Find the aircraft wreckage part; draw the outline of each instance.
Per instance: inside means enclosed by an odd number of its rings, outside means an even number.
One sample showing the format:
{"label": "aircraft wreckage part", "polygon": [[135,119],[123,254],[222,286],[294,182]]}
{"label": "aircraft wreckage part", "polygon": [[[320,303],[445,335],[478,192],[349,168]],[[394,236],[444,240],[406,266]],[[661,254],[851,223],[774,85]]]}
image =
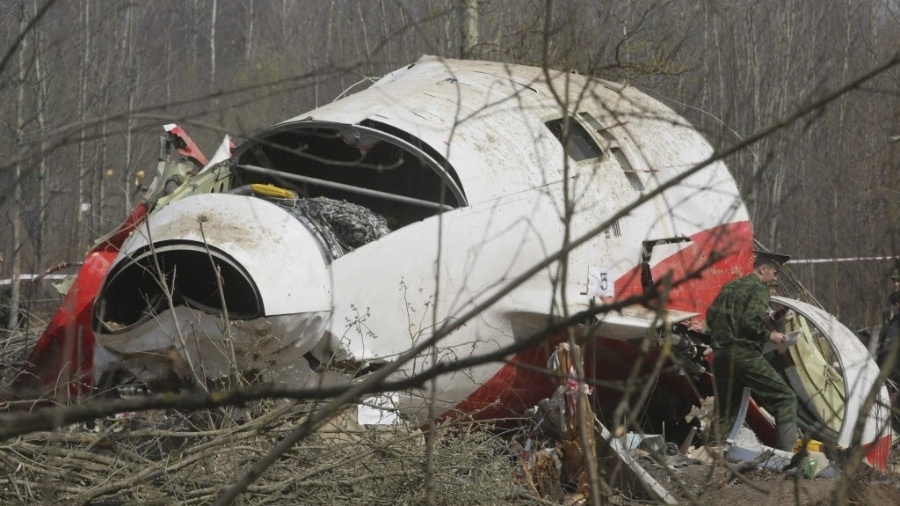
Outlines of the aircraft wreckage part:
{"label": "aircraft wreckage part", "polygon": [[[800,301],[779,297],[772,297],[773,302],[783,305],[797,314],[786,323],[786,331],[801,330],[803,344],[787,348],[795,367],[786,369],[788,381],[798,394],[798,400],[803,411],[812,415],[816,425],[839,445],[846,448],[856,443],[868,449],[866,459],[869,464],[886,471],[892,438],[890,422],[890,403],[886,386],[876,384],[879,367],[855,334],[842,324],[833,316],[814,306]],[[863,412],[865,400],[874,391],[874,402],[867,412]],[[860,423],[862,427],[859,441],[853,441],[853,435]],[[834,420],[835,415],[841,417],[839,421]]]}
{"label": "aircraft wreckage part", "polygon": [[[278,370],[280,375],[295,376],[293,369],[304,362],[303,356],[322,342],[331,308],[330,279],[323,245],[299,219],[279,206],[258,198],[210,193],[175,202],[156,213],[126,243],[106,279],[95,306],[94,330],[101,344],[119,357],[132,374],[158,388],[173,388],[194,377],[216,378],[232,372],[264,372]],[[224,323],[223,302],[230,323]]]}
{"label": "aircraft wreckage part", "polygon": [[[713,300],[722,284],[751,268],[752,256],[749,252],[752,236],[749,222],[744,221],[715,227],[692,236],[692,241],[665,258],[663,248],[653,254],[653,276],[658,279],[670,272],[677,279],[711,261],[713,255],[721,259],[712,263],[701,278],[674,289],[669,295],[674,301],[671,305],[681,310],[672,310],[668,323],[701,311]],[[587,376],[600,381],[596,397],[603,406],[614,406],[621,400],[622,388],[602,387],[629,377],[636,363],[643,374],[650,374],[658,357],[654,346],[648,354],[640,353],[640,344],[646,336],[652,336],[663,323],[650,310],[630,309],[598,317],[596,327],[580,330],[588,338],[584,346],[585,367]],[[555,386],[542,370],[555,345],[566,338],[563,332],[541,342],[538,346],[519,353],[483,383],[473,385],[474,389],[451,413],[477,413],[486,418],[508,417],[533,406],[552,393]],[[529,301],[520,290],[511,294],[520,310],[507,313],[513,335],[520,340],[543,329],[549,318],[536,307],[531,314],[522,310]],[[697,387],[711,395],[711,385],[695,385],[688,376],[678,371],[666,375],[660,383],[664,389],[690,405],[700,405]],[[640,267],[636,266],[615,280],[616,294],[622,298],[640,293]],[[543,304],[546,297],[545,291],[538,291],[542,295],[533,299],[534,304]],[[680,420],[674,419],[666,424],[669,429]]]}
{"label": "aircraft wreckage part", "polygon": [[633,475],[649,494],[657,501],[667,504],[678,504],[678,500],[648,472],[641,465],[631,454],[626,444],[624,437],[613,437],[613,434],[601,423],[597,422],[602,440],[606,442],[619,459],[626,465],[626,470]]}
{"label": "aircraft wreckage part", "polygon": [[[750,221],[739,221],[715,226],[692,235],[686,245],[668,244],[655,247],[651,259],[653,280],[661,280],[668,275],[674,280],[681,280],[702,270],[702,277],[674,287],[667,293],[667,308],[704,314],[706,309],[725,283],[748,272],[752,267],[753,234]],[[640,295],[644,290],[640,284],[642,266],[638,265],[615,280],[615,291],[619,298]]]}
{"label": "aircraft wreckage part", "polygon": [[221,143],[207,163],[202,168],[198,173],[203,173],[219,163],[224,161],[230,158],[235,148],[235,146],[230,136],[225,135]]}
{"label": "aircraft wreckage part", "polygon": [[117,334],[98,333],[98,342],[118,358],[126,369],[153,391],[168,391],[189,388],[198,380],[222,378],[230,374],[243,375],[253,373],[273,382],[312,373],[303,357],[321,343],[328,317],[326,311],[273,316],[251,320],[231,320],[227,332],[223,327],[222,318],[180,305],[171,310],[162,311],[154,318],[137,325],[126,332]]}
{"label": "aircraft wreckage part", "polygon": [[[174,202],[152,215],[147,224],[129,238],[104,283],[97,312],[98,324],[103,323],[107,331],[116,332],[109,323],[127,327],[139,322],[133,320],[165,294],[159,282],[160,270],[164,271],[167,286],[175,288],[187,304],[214,311],[222,311],[216,269],[220,269],[223,282],[229,284],[224,291],[230,314],[234,310],[236,319],[329,310],[331,306],[331,283],[321,244],[309,229],[285,209],[263,199],[223,194],[205,194]],[[116,321],[119,315],[129,317],[128,321]]]}
{"label": "aircraft wreckage part", "polygon": [[189,136],[184,131],[178,124],[168,124],[163,127],[169,134],[179,139],[179,143],[177,149],[180,154],[194,161],[199,168],[207,165],[208,161],[206,157]]}
{"label": "aircraft wreckage part", "polygon": [[428,208],[447,211],[454,208],[448,205],[435,202],[398,195],[390,193],[356,187],[347,184],[337,183],[321,179],[292,174],[287,174],[277,171],[251,165],[240,165],[240,169],[248,172],[275,177],[284,180],[306,183],[337,190],[345,191],[350,193],[383,199]]}

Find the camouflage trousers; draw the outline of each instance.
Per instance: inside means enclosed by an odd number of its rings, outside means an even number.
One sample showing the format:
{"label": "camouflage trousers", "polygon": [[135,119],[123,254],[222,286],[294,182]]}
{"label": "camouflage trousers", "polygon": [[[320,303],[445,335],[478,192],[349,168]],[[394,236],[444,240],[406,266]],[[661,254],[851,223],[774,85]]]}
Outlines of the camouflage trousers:
{"label": "camouflage trousers", "polygon": [[760,353],[747,350],[715,350],[712,367],[716,392],[716,423],[714,436],[716,440],[724,441],[735,422],[740,406],[744,387],[749,387],[755,400],[775,417],[776,424],[797,422],[796,395],[769,362]]}

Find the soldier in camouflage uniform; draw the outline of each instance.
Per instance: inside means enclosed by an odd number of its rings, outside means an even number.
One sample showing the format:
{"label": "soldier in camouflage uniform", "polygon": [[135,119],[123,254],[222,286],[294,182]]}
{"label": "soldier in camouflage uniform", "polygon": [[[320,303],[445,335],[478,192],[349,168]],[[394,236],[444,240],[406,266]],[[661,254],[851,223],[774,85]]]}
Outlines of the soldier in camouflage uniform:
{"label": "soldier in camouflage uniform", "polygon": [[775,280],[782,264],[788,260],[789,256],[760,252],[756,252],[754,271],[746,276],[727,283],[708,309],[706,322],[711,331],[714,356],[712,365],[716,390],[716,438],[721,440],[728,434],[736,419],[744,386],[751,388],[753,396],[774,415],[776,422],[777,448],[790,451],[794,447],[797,436],[797,418],[796,395],[773,367],[762,355],[762,348],[766,341],[783,344],[785,337],[783,333],[767,328],[765,323],[770,301],[767,284]]}

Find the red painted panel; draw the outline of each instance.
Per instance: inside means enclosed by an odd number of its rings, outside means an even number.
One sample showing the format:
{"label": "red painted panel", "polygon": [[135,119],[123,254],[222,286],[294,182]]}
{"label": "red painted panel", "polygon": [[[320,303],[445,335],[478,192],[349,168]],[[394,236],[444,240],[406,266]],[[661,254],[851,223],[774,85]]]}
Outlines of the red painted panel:
{"label": "red painted panel", "polygon": [[61,399],[90,395],[93,387],[92,380],[94,337],[91,329],[93,304],[104,279],[125,239],[142,221],[147,213],[147,204],[141,201],[132,213],[109,239],[89,251],[74,283],[64,297],[60,306],[29,356],[27,362],[14,380],[13,389],[23,394],[48,394]]}
{"label": "red painted panel", "polygon": [[[688,247],[659,262],[652,270],[656,280],[671,271],[675,281],[709,263],[701,277],[691,280],[671,291],[669,308],[703,313],[725,283],[749,271],[752,261],[752,230],[748,221],[724,225],[696,234]],[[550,396],[558,384],[533,368],[544,369],[548,358],[556,344],[565,339],[562,334],[546,341],[539,347],[517,354],[493,377],[456,407],[457,412],[471,413],[474,417],[484,419],[518,414]],[[596,397],[605,405],[617,403],[621,395],[621,389],[612,385],[629,377],[640,356],[640,350],[624,342],[600,338],[584,345],[586,375],[595,381]],[[617,298],[624,298],[642,293],[639,264],[616,281]],[[677,392],[695,404],[699,402],[696,391],[686,378],[669,375],[663,379]],[[657,353],[648,353],[638,366],[643,376],[651,372],[658,358]]]}

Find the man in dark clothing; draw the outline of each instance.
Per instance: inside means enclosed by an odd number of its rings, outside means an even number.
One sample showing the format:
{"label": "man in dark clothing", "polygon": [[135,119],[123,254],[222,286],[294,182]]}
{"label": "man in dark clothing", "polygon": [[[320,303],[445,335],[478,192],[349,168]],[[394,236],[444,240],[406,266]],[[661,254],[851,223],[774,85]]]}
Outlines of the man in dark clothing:
{"label": "man in dark clothing", "polygon": [[797,418],[796,395],[762,354],[763,345],[768,341],[778,344],[786,340],[783,333],[767,328],[766,323],[770,300],[767,285],[776,279],[779,270],[789,256],[756,251],[755,270],[746,276],[727,283],[707,310],[707,324],[711,331],[714,356],[712,365],[716,390],[716,439],[724,439],[735,422],[744,387],[751,388],[753,395],[776,418],[777,448],[788,451],[793,450],[797,437]]}

